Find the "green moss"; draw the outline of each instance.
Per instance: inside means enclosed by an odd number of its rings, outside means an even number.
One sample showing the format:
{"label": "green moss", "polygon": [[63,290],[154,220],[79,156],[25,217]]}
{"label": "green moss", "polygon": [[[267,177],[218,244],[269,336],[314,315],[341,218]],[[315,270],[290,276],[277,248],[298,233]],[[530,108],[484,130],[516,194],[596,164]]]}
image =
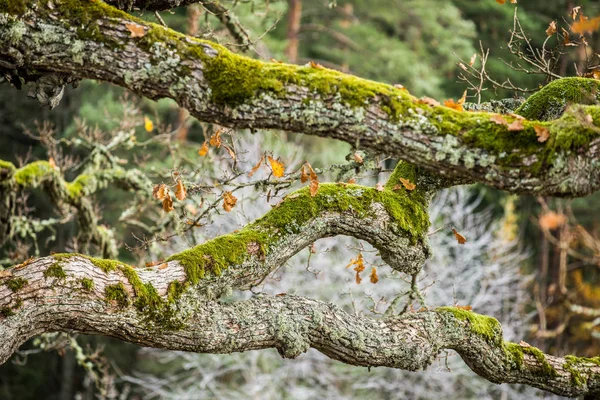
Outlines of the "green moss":
{"label": "green moss", "polygon": [[11,291],[16,293],[17,292],[21,290],[28,282],[28,280],[24,278],[18,277],[20,278],[15,278],[7,280],[5,284]]}
{"label": "green moss", "polygon": [[55,262],[55,263],[48,267],[44,273],[44,277],[48,278],[52,277],[58,279],[64,279],[66,278],[66,274],[63,268],[60,264],[59,262]]}
{"label": "green moss", "polygon": [[109,285],[105,288],[105,298],[108,300],[115,301],[120,307],[124,308],[129,305],[129,296],[122,282],[117,283],[119,284]]}
{"label": "green moss", "polygon": [[576,386],[586,386],[588,379],[588,377],[580,372],[580,368],[588,368],[591,366],[600,366],[600,357],[586,358],[588,357],[578,357],[571,355],[565,356],[566,362],[562,365],[565,370],[570,372],[572,381]]}
{"label": "green moss", "polygon": [[28,1],[14,0],[0,0],[0,12],[16,15],[20,15],[24,14],[27,10],[29,2]]}
{"label": "green moss", "polygon": [[16,170],[16,168],[13,163],[4,160],[0,160],[0,169],[12,170]]}
{"label": "green moss", "polygon": [[492,317],[475,313],[471,311],[465,310],[456,307],[446,306],[437,308],[436,311],[439,312],[451,313],[457,319],[461,321],[468,321],[470,330],[474,333],[481,336],[492,343],[498,344],[502,344],[502,333],[501,326],[498,320]]}
{"label": "green moss", "polygon": [[30,187],[35,187],[41,183],[45,178],[52,174],[56,173],[55,169],[46,161],[36,161],[26,165],[15,172],[14,177],[16,183],[21,186]]}
{"label": "green moss", "polygon": [[534,357],[538,363],[537,369],[530,371],[540,376],[554,377],[558,376],[556,370],[548,362],[543,352],[538,348],[531,346],[522,346],[522,345],[510,342],[504,342],[503,347],[508,361],[509,367],[517,369],[522,369],[524,362],[524,354],[528,354]]}
{"label": "green moss", "polygon": [[519,107],[516,112],[526,118],[533,120],[546,120],[555,119],[561,116],[566,107],[571,104],[599,104],[600,98],[600,81],[594,79],[571,77],[553,81],[529,97],[526,102]]}
{"label": "green moss", "polygon": [[9,317],[15,314],[13,310],[9,307],[5,306],[0,308],[0,314],[4,316],[5,317]]}
{"label": "green moss", "polygon": [[89,278],[83,278],[79,280],[79,281],[81,285],[82,289],[89,292],[92,291],[95,285],[93,280]]}
{"label": "green moss", "polygon": [[77,253],[57,253],[52,255],[55,260],[59,261],[66,260],[73,257],[79,257],[87,259],[93,263],[96,266],[106,273],[116,270],[118,266],[126,265],[126,264],[117,260],[105,259],[96,258],[81,254]]}
{"label": "green moss", "polygon": [[94,181],[93,176],[83,174],[78,176],[74,181],[66,185],[68,195],[72,198],[78,198],[83,196],[86,194],[86,190]]}

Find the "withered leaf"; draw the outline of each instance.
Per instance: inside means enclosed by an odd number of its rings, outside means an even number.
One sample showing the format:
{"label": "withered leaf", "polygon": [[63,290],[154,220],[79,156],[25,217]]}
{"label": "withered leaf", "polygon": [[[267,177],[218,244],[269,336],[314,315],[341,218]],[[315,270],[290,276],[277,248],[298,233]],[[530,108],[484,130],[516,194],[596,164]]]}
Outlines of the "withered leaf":
{"label": "withered leaf", "polygon": [[525,128],[521,119],[517,119],[508,125],[508,130],[511,131],[521,131]]}
{"label": "withered leaf", "polygon": [[508,123],[501,114],[495,114],[490,117],[490,119],[491,121],[499,125],[508,125]]}
{"label": "withered leaf", "polygon": [[309,175],[306,170],[307,170],[305,165],[303,164],[301,168],[301,175],[300,177],[301,183],[304,183],[308,181],[309,179]]}
{"label": "withered leaf", "polygon": [[595,18],[585,19],[580,17],[579,21],[573,23],[571,27],[571,32],[578,34],[583,34],[588,33],[590,34],[600,29],[600,16]]}
{"label": "withered leaf", "polygon": [[170,195],[168,194],[167,193],[164,199],[163,198],[162,206],[163,210],[168,213],[174,210],[173,203],[173,201]]}
{"label": "withered leaf", "polygon": [[187,192],[187,190],[181,179],[178,179],[175,193],[175,197],[179,200],[182,201],[186,198]]}
{"label": "withered leaf", "polygon": [[153,194],[153,197],[159,200],[164,200],[168,193],[168,189],[165,184],[159,184],[154,186],[152,196]]}
{"label": "withered leaf", "polygon": [[430,97],[425,96],[420,99],[419,98],[419,103],[426,104],[432,106],[439,106],[440,104],[440,102]]}
{"label": "withered leaf", "polygon": [[376,284],[379,280],[379,278],[377,274],[376,267],[372,267],[372,269],[370,275],[370,282],[374,284]]}
{"label": "withered leaf", "polygon": [[362,156],[358,153],[355,152],[353,155],[353,160],[358,163],[361,164],[365,161],[364,160]]}
{"label": "withered leaf", "polygon": [[209,150],[208,142],[206,141],[205,141],[202,146],[198,151],[198,154],[201,156],[206,156]]}
{"label": "withered leaf", "polygon": [[233,149],[232,149],[228,146],[227,145],[223,145],[223,146],[227,151],[232,159],[233,160],[235,161],[236,159],[236,155]]}
{"label": "withered leaf", "polygon": [[209,142],[211,146],[219,148],[221,145],[221,139],[220,137],[223,130],[224,129],[219,129],[210,137]]}
{"label": "withered leaf", "polygon": [[385,189],[383,184],[381,183],[377,183],[375,187],[377,191],[383,192]]}
{"label": "withered leaf", "polygon": [[535,130],[538,142],[542,143],[547,141],[549,137],[550,133],[549,134],[549,129],[545,127],[536,125],[535,127],[534,125],[534,130]]}
{"label": "withered leaf", "polygon": [[228,212],[235,206],[237,202],[237,198],[229,191],[227,191],[223,193],[223,209]]}
{"label": "withered leaf", "polygon": [[125,25],[130,32],[130,37],[134,38],[138,37],[142,37],[145,36],[145,27],[141,25],[139,25],[135,23],[126,23]]}
{"label": "withered leaf", "polygon": [[255,166],[252,169],[248,174],[249,177],[252,177],[260,167],[261,165],[264,161],[264,154]]}
{"label": "withered leaf", "polygon": [[410,180],[400,177],[399,179],[402,184],[404,187],[405,188],[410,191],[414,190],[416,188],[416,184],[412,183]]}
{"label": "withered leaf", "polygon": [[462,245],[466,243],[466,241],[467,241],[465,237],[459,233],[456,229],[452,228],[451,228],[453,232],[458,243]]}
{"label": "withered leaf", "polygon": [[561,213],[557,213],[553,211],[549,211],[540,216],[539,220],[539,224],[542,229],[549,230],[553,230],[563,225],[567,222],[567,217]]}
{"label": "withered leaf", "polygon": [[555,32],[556,34],[557,28],[556,21],[551,21],[546,31],[547,36],[552,36]]}

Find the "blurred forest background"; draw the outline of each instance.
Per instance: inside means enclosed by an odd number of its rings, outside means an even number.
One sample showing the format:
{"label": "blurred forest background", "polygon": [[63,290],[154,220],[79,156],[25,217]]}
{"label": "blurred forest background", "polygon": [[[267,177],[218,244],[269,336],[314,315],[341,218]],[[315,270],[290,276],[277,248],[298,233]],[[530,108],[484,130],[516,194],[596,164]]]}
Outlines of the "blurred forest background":
{"label": "blurred forest background", "polygon": [[[490,0],[337,0],[245,0],[219,2],[237,16],[253,40],[247,56],[303,64],[311,61],[358,76],[406,87],[412,94],[441,100],[461,97],[465,89],[474,87],[459,77],[480,68],[483,54],[489,49],[485,70],[489,76],[479,93],[469,89],[467,102],[525,96],[555,76],[593,75],[600,58],[600,36],[597,32],[580,41],[567,37],[574,7],[589,16],[600,16],[600,3],[590,0],[522,0],[519,4]],[[239,202],[229,214],[215,206],[221,198],[208,189],[215,181],[230,182],[232,157],[222,148],[213,148],[203,157],[197,151],[219,128],[193,120],[172,101],[150,101],[105,84],[85,80],[78,89],[69,89],[58,107],[50,112],[5,82],[0,83],[0,158],[19,164],[52,158],[70,180],[93,154],[106,153],[110,162],[125,169],[140,168],[155,184],[172,180],[174,170],[196,185],[196,197],[169,215],[150,196],[123,192],[109,186],[95,195],[94,204],[102,218],[99,223],[118,243],[118,258],[134,265],[156,259],[208,238],[237,229],[267,211],[286,191],[241,184],[252,180],[238,176],[236,192]],[[432,231],[452,225],[469,241],[460,247],[446,228],[430,236],[434,252],[418,282],[429,306],[460,304],[500,319],[507,340],[524,340],[552,354],[600,355],[600,193],[576,200],[511,196],[482,186],[456,188],[437,195],[431,210]],[[148,349],[102,337],[60,335],[46,335],[29,342],[0,369],[0,399],[184,399],[217,398],[239,399],[386,398],[428,399],[441,394],[448,399],[497,399],[556,398],[530,388],[492,384],[476,376],[451,352],[424,372],[411,373],[382,368],[367,370],[333,361],[312,350],[295,360],[282,360],[275,350],[229,355],[197,355]],[[410,284],[384,267],[370,247],[344,237],[320,240],[252,292],[232,294],[241,298],[262,292],[309,294],[358,313],[379,314]],[[342,164],[353,151],[347,144],[273,132],[227,132],[227,142],[235,151],[239,170],[250,170],[264,152],[280,157],[290,171],[307,161],[321,170],[320,181],[339,179],[330,165]],[[32,256],[78,250],[76,219],[56,213],[43,193],[34,191],[19,199],[27,211],[16,239],[0,247],[0,267],[10,267]],[[168,27],[241,50],[217,17],[198,5],[160,13]],[[517,55],[508,47],[518,7],[518,20],[533,49],[560,48],[548,73],[527,73],[517,66],[530,51],[526,42],[515,45],[524,55]],[[378,266],[379,284],[355,283],[352,271],[343,267],[360,253],[369,267]],[[373,185],[384,180],[391,161],[375,160],[376,168],[353,177],[363,184]],[[558,33],[548,36],[550,22],[557,22]],[[154,13],[141,13],[142,18],[157,22]],[[511,83],[495,88],[492,80]],[[198,221],[198,226],[188,230],[190,219]]]}

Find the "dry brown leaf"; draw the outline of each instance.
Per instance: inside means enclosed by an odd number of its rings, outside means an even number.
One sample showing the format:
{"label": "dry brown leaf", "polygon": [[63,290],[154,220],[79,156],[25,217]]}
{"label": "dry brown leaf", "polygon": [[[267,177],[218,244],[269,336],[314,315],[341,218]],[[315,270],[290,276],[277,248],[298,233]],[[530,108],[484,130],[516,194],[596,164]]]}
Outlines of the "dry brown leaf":
{"label": "dry brown leaf", "polygon": [[586,114],[584,118],[585,122],[589,123],[590,124],[594,123],[593,122],[593,118],[591,114]]}
{"label": "dry brown leaf", "polygon": [[198,151],[198,154],[201,156],[206,156],[209,150],[208,142],[206,141],[205,141],[202,146]]}
{"label": "dry brown leaf", "polygon": [[145,36],[145,28],[144,26],[133,23],[126,23],[125,25],[130,32],[132,38]]}
{"label": "dry brown leaf", "polygon": [[534,130],[535,130],[538,142],[542,143],[547,141],[549,137],[550,133],[549,134],[549,129],[545,127],[536,125],[535,127],[534,125]]}
{"label": "dry brown leaf", "polygon": [[52,169],[58,169],[55,161],[53,157],[49,157],[48,163]]}
{"label": "dry brown leaf", "polygon": [[424,104],[426,104],[432,106],[439,106],[440,104],[441,103],[432,98],[425,96],[420,99],[419,98],[419,103]]}
{"label": "dry brown leaf", "polygon": [[522,340],[519,343],[520,346],[523,347],[530,347],[532,346],[528,343]]}
{"label": "dry brown leaf", "polygon": [[501,114],[495,114],[490,117],[490,119],[491,121],[499,125],[503,125],[507,126],[508,124],[508,123]]}
{"label": "dry brown leaf", "polygon": [[379,280],[379,278],[377,274],[376,267],[372,267],[372,269],[370,275],[370,282],[374,284],[376,284]]}
{"label": "dry brown leaf", "polygon": [[464,111],[462,104],[458,103],[456,103],[453,99],[449,99],[444,101],[444,106],[449,108],[454,109],[458,111]]}
{"label": "dry brown leaf", "polygon": [[477,58],[477,53],[475,53],[471,58],[469,64],[469,66],[473,66]]}
{"label": "dry brown leaf", "polygon": [[282,64],[283,62],[273,58],[271,58],[270,61],[276,63]]}
{"label": "dry brown leaf", "polygon": [[356,179],[354,178],[350,178],[347,183],[350,184],[356,184]]}
{"label": "dry brown leaf", "polygon": [[553,211],[549,211],[540,216],[539,220],[539,224],[542,229],[549,230],[553,230],[563,225],[567,222],[567,218],[564,214],[560,213],[560,214]]}
{"label": "dry brown leaf", "polygon": [[517,119],[514,121],[509,125],[508,126],[508,131],[521,131],[525,128],[521,119]]}
{"label": "dry brown leaf", "polygon": [[235,206],[237,202],[237,198],[229,191],[227,191],[223,193],[223,209],[228,212]]}
{"label": "dry brown leaf", "polygon": [[557,28],[556,21],[551,21],[546,31],[547,36],[551,36],[557,32]]}
{"label": "dry brown leaf", "polygon": [[153,194],[153,197],[159,200],[164,200],[165,198],[168,194],[168,189],[165,184],[159,184],[154,186],[152,196]]}
{"label": "dry brown leaf", "polygon": [[309,175],[306,170],[307,170],[306,166],[303,164],[301,168],[301,178],[300,176],[301,183],[304,183],[308,181],[309,179]]}
{"label": "dry brown leaf", "polygon": [[348,268],[351,266],[354,266],[354,271],[356,272],[355,279],[356,283],[359,284],[361,283],[362,279],[359,274],[364,271],[366,267],[365,266],[363,256],[360,252],[357,258],[351,260],[351,262],[345,267]]}
{"label": "dry brown leaf", "polygon": [[355,152],[353,155],[353,160],[358,163],[361,164],[365,161],[364,160],[362,156],[358,153]]}
{"label": "dry brown leaf", "polygon": [[178,178],[176,187],[175,196],[178,200],[182,201],[186,198],[187,194],[187,190],[181,179],[179,179]]}
{"label": "dry brown leaf", "polygon": [[462,245],[466,243],[466,238],[459,233],[456,229],[452,228],[451,228],[453,232],[458,243]]}
{"label": "dry brown leaf", "polygon": [[309,171],[309,176],[310,182],[309,189],[311,196],[312,197],[316,196],[317,193],[319,188],[319,183],[317,174],[309,163],[305,163]]}
{"label": "dry brown leaf", "polygon": [[319,69],[323,69],[325,68],[321,65],[311,60],[310,62],[309,60],[309,63],[310,67]]}
{"label": "dry brown leaf", "polygon": [[505,4],[505,0],[497,0],[495,1],[499,4]]}
{"label": "dry brown leaf", "polygon": [[405,188],[410,191],[414,190],[416,188],[416,184],[412,183],[410,180],[400,177],[399,179],[402,184],[404,187]]}
{"label": "dry brown leaf", "polygon": [[164,199],[163,198],[162,206],[163,210],[168,213],[174,210],[173,203],[173,201],[170,195],[168,193]]}
{"label": "dry brown leaf", "polygon": [[168,264],[169,263],[165,263],[161,264],[158,268],[159,269],[163,269],[167,268]]}
{"label": "dry brown leaf", "polygon": [[273,174],[275,177],[279,178],[283,177],[285,169],[284,164],[270,156],[268,156],[268,160],[270,164]]}
{"label": "dry brown leaf", "polygon": [[260,167],[261,165],[264,161],[264,155],[263,155],[256,165],[255,165],[252,169],[248,174],[249,177],[252,177]]}
{"label": "dry brown leaf", "polygon": [[458,66],[465,71],[469,70],[468,69],[466,65],[461,62],[460,63],[459,61]]}
{"label": "dry brown leaf", "polygon": [[377,191],[383,192],[385,189],[383,184],[381,183],[377,183],[375,187]]}
{"label": "dry brown leaf", "polygon": [[576,6],[571,10],[570,14],[573,20],[575,20],[581,8],[581,6]]}
{"label": "dry brown leaf", "polygon": [[592,70],[591,76],[593,79],[600,80],[600,70],[594,70],[593,72]]}

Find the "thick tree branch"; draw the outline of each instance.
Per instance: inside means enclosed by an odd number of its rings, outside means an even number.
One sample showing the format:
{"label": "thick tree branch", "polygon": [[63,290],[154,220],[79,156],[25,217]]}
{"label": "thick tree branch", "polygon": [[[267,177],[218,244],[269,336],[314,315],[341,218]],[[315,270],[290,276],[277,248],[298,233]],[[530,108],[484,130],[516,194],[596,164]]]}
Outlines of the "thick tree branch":
{"label": "thick tree branch", "polygon": [[[491,120],[493,114],[482,112],[463,112],[422,102],[400,89],[317,67],[303,67],[257,61],[234,54],[217,44],[187,37],[162,27],[142,21],[101,3],[84,0],[60,1],[51,9],[36,1],[34,7],[26,0],[16,5],[0,7],[0,30],[5,33],[0,38],[0,66],[11,74],[12,79],[35,80],[42,74],[60,74],[111,82],[153,99],[171,97],[201,120],[239,128],[271,128],[335,138],[380,152],[391,154],[431,170],[459,179],[480,182],[511,192],[569,196],[580,196],[592,193],[600,186],[600,108],[596,106],[573,105],[558,119],[546,122],[523,121],[523,129],[512,130]],[[528,115],[537,115],[531,110],[565,104],[576,100],[596,103],[597,81],[565,79],[549,85],[548,93],[559,90],[560,86],[592,89],[574,99],[537,96],[519,108]],[[535,126],[549,129],[549,139],[540,144]],[[143,29],[143,35],[132,34],[128,25]],[[504,116],[510,125],[516,117]]]}
{"label": "thick tree branch", "polygon": [[[138,283],[133,284],[126,269],[103,272],[85,257],[60,258],[60,269],[56,265],[56,257],[42,258],[22,267],[11,270],[11,276],[0,278],[0,302],[4,316],[0,316],[0,361],[4,362],[21,343],[35,335],[45,332],[57,331],[107,335],[145,346],[206,353],[227,353],[269,348],[276,348],[283,357],[294,358],[312,347],[332,358],[354,365],[371,367],[384,366],[414,371],[428,367],[443,349],[454,349],[476,373],[495,383],[523,383],[566,396],[575,396],[600,393],[600,360],[571,357],[560,358],[546,355],[532,346],[503,342],[501,327],[497,320],[457,308],[447,307],[379,319],[351,315],[330,304],[291,295],[256,297],[250,300],[229,304],[187,292],[171,306],[153,314],[140,312],[140,306],[156,306],[169,301],[171,282],[185,280],[184,270],[175,266],[138,270]],[[173,329],[155,323],[160,318],[174,317],[180,317],[182,322]],[[140,287],[154,287],[156,300],[151,304],[140,295]],[[19,306],[11,308],[5,305],[15,303]]]}

